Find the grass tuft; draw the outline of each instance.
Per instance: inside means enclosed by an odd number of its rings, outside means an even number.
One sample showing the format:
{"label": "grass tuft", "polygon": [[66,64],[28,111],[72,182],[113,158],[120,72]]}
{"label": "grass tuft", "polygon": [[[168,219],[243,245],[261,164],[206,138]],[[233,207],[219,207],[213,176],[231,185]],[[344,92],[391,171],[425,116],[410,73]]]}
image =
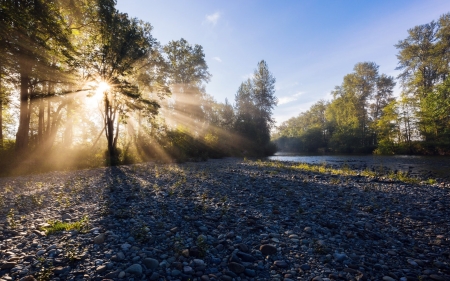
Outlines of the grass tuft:
{"label": "grass tuft", "polygon": [[56,220],[49,221],[49,226],[41,228],[43,229],[41,230],[45,231],[46,235],[50,235],[59,232],[65,231],[76,230],[82,232],[87,231],[89,220],[87,216],[83,216],[81,220],[80,221],[72,222],[63,222]]}

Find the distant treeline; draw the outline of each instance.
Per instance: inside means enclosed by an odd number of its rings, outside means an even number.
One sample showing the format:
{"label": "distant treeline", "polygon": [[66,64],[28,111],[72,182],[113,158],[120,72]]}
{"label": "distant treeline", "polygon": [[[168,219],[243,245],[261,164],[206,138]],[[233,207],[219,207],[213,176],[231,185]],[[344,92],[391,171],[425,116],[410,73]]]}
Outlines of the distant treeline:
{"label": "distant treeline", "polygon": [[341,85],[334,88],[332,101],[319,101],[308,110],[286,121],[279,126],[273,138],[279,150],[295,152],[313,152],[369,153],[384,154],[419,154],[450,155],[450,12],[443,15],[436,21],[409,29],[409,36],[394,46],[398,49],[398,70],[402,71],[397,78],[402,90],[400,97],[393,99],[393,90],[396,84],[394,77],[379,73],[377,64],[370,62],[356,63],[353,72],[345,76]]}
{"label": "distant treeline", "polygon": [[210,75],[202,46],[189,44],[185,39],[174,40],[163,46],[152,36],[152,26],[117,10],[115,0],[23,0],[17,1],[7,0],[0,3],[0,174],[113,165],[151,160],[174,161],[195,160],[233,155],[264,155],[273,153],[275,146],[270,143],[270,132],[273,126],[272,111],[277,102],[274,93],[275,80],[264,61],[260,61],[252,77],[239,87],[234,104],[216,102],[205,90],[205,84],[209,82]]}

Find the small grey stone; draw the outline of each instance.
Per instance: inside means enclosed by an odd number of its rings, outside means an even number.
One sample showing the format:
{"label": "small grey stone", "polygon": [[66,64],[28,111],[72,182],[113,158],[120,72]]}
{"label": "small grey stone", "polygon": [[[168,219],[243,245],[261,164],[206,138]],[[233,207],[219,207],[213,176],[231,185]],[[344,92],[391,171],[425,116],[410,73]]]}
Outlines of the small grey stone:
{"label": "small grey stone", "polygon": [[181,271],[177,270],[178,269],[173,269],[171,272],[171,276],[176,277],[180,275],[181,275]]}
{"label": "small grey stone", "polygon": [[72,218],[73,217],[69,214],[67,213],[62,215],[62,219],[63,221],[67,220],[71,220]]}
{"label": "small grey stone", "polygon": [[233,272],[237,274],[243,273],[245,271],[245,267],[242,265],[238,263],[234,262],[230,262],[228,265],[229,269]]}
{"label": "small grey stone", "polygon": [[96,268],[96,273],[100,274],[106,271],[107,269],[106,265],[101,265]]}
{"label": "small grey stone", "polygon": [[158,268],[159,267],[159,263],[156,259],[150,258],[146,258],[143,260],[143,264],[149,269],[154,270]]}
{"label": "small grey stone", "polygon": [[288,266],[288,265],[285,261],[281,260],[278,260],[274,262],[275,265],[280,268],[287,268]]}
{"label": "small grey stone", "polygon": [[2,270],[14,268],[16,265],[16,263],[14,262],[7,262],[3,264],[0,269]]}
{"label": "small grey stone", "polygon": [[118,278],[122,278],[125,277],[126,273],[123,271],[122,271],[118,274]]}
{"label": "small grey stone", "polygon": [[255,277],[256,275],[256,271],[248,268],[246,268],[244,272],[245,275],[251,277]]}
{"label": "small grey stone", "polygon": [[304,264],[299,267],[304,271],[310,270],[311,268],[308,264]]}
{"label": "small grey stone", "polygon": [[102,233],[98,235],[94,238],[94,243],[96,244],[100,244],[104,243],[106,236],[104,233]]}
{"label": "small grey stone", "polygon": [[277,249],[274,245],[266,244],[265,245],[261,245],[260,248],[261,253],[265,256],[269,255],[273,255],[277,253]]}
{"label": "small grey stone", "polygon": [[134,264],[130,266],[124,271],[127,273],[129,273],[137,275],[141,275],[142,273],[142,266],[139,264]]}
{"label": "small grey stone", "polygon": [[157,272],[153,272],[149,279],[149,280],[154,281],[160,280],[159,279],[159,274]]}

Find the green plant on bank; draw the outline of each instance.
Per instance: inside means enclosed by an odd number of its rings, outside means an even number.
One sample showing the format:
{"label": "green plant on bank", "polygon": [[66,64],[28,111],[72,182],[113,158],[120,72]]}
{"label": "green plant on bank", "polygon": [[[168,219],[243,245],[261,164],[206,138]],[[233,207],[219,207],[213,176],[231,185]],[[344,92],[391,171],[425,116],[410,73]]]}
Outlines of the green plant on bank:
{"label": "green plant on bank", "polygon": [[[319,165],[315,164],[301,163],[283,163],[280,161],[260,161],[252,162],[250,161],[248,162],[258,166],[283,169],[301,171],[316,173],[329,174],[334,175],[355,176],[359,175],[365,177],[375,177],[385,172],[385,168],[382,166],[378,168],[375,172],[367,168],[364,171],[352,170],[349,167],[344,165],[342,168],[333,168],[326,165],[326,162]],[[402,182],[415,184],[420,182],[417,178],[409,177],[406,172],[398,171],[397,173],[391,172],[382,175],[393,180],[397,180]]]}
{"label": "green plant on bank", "polygon": [[88,216],[83,216],[80,221],[72,222],[63,222],[56,220],[52,220],[48,222],[49,226],[43,227],[42,230],[45,231],[46,235],[50,235],[58,232],[65,231],[76,230],[80,232],[84,232],[88,230],[89,220]]}
{"label": "green plant on bank", "polygon": [[44,258],[46,257],[37,257],[38,264],[37,262],[36,266],[38,270],[35,274],[34,277],[35,277],[37,281],[45,281],[50,280],[51,276],[53,275],[53,271],[54,267],[51,261],[48,261]]}
{"label": "green plant on bank", "polygon": [[334,177],[330,179],[330,183],[336,185],[337,185],[341,182],[340,179],[341,178],[334,178]]}
{"label": "green plant on bank", "polygon": [[149,234],[150,229],[149,228],[144,222],[142,222],[137,226],[133,227],[131,230],[133,237],[138,241],[142,243],[149,241],[151,237],[151,234]]}
{"label": "green plant on bank", "polygon": [[433,185],[437,183],[438,182],[434,179],[431,178],[427,179],[426,183],[430,185]]}
{"label": "green plant on bank", "polygon": [[10,210],[7,215],[7,220],[10,227],[11,228],[13,229],[17,227],[17,222],[14,217],[15,216],[14,213],[14,209],[10,209]]}
{"label": "green plant on bank", "polygon": [[196,243],[200,253],[200,257],[205,257],[207,252],[209,248],[209,244],[208,246],[206,239],[205,240],[203,236],[199,236],[197,239]]}
{"label": "green plant on bank", "polygon": [[70,263],[71,262],[74,262],[80,260],[79,249],[81,245],[82,244],[75,244],[75,245],[67,243],[66,245],[65,243],[64,250],[65,250],[64,257],[68,259]]}

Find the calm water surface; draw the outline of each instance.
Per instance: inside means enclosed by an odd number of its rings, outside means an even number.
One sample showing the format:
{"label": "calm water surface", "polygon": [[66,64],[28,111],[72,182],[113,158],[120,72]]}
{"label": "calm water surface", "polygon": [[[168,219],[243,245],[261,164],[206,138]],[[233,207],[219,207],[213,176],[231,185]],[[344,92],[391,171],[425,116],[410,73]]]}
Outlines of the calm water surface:
{"label": "calm water surface", "polygon": [[352,168],[361,169],[367,168],[372,169],[383,167],[389,168],[391,170],[395,170],[408,172],[412,175],[435,177],[450,179],[450,157],[446,156],[416,156],[402,155],[388,156],[366,155],[319,155],[315,156],[307,155],[299,155],[279,152],[272,156],[268,157],[268,159],[282,161],[301,162],[311,164],[320,164],[325,163],[329,165],[341,165],[346,164]]}

